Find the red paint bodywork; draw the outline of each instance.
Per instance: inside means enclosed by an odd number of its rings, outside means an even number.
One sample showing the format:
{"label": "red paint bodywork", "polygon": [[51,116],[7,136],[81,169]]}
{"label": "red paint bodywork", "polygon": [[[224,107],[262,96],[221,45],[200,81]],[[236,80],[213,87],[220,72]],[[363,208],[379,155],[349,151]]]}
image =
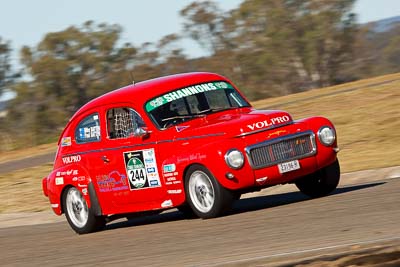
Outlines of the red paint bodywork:
{"label": "red paint bodywork", "polygon": [[[290,115],[284,111],[268,110],[256,110],[250,106],[217,112],[182,123],[181,128],[175,127],[160,130],[151,119],[145,109],[145,103],[149,100],[173,90],[204,82],[223,81],[233,84],[224,77],[211,73],[187,73],[159,78],[135,84],[110,92],[91,101],[78,110],[66,126],[61,136],[53,170],[43,181],[43,192],[49,199],[55,213],[59,215],[63,213],[62,204],[62,193],[68,186],[73,186],[81,190],[90,208],[94,199],[102,215],[121,214],[170,208],[182,205],[185,201],[184,178],[186,169],[193,164],[203,164],[217,179],[221,185],[231,190],[250,191],[279,184],[288,183],[320,169],[336,161],[337,140],[330,146],[323,146],[317,137],[318,131],[322,126],[328,126],[334,129],[333,125],[327,118],[315,117],[293,121]],[[314,155],[299,159],[301,169],[281,174],[276,165],[258,169],[254,169],[250,166],[249,157],[246,153],[246,148],[255,144],[311,130],[315,134],[316,151]],[[131,190],[127,184],[127,175],[123,152],[146,150],[151,148],[154,152],[161,185],[157,187],[135,190]],[[140,114],[147,127],[148,136],[134,136],[123,139],[111,139],[107,132],[106,113],[109,109],[123,106],[130,107]],[[81,144],[76,143],[75,129],[82,119],[93,113],[98,114],[100,123],[100,141]],[[239,169],[232,169],[226,164],[224,156],[232,148],[240,150],[245,156],[244,166]],[[279,121],[271,127],[267,125],[275,118],[285,118],[286,121]],[[71,138],[70,143],[62,146],[64,138]],[[226,178],[227,173],[233,174],[234,179]],[[88,190],[91,183],[94,190]],[[171,172],[170,167],[176,168]]]}

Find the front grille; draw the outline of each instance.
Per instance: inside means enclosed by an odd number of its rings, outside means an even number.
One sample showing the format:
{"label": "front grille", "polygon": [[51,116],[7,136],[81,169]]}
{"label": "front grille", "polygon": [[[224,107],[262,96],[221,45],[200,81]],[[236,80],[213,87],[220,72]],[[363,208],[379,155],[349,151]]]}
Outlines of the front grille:
{"label": "front grille", "polygon": [[251,166],[255,169],[261,168],[285,162],[310,156],[316,154],[315,135],[311,132],[302,133],[278,138],[268,141],[251,146],[247,147],[246,150]]}

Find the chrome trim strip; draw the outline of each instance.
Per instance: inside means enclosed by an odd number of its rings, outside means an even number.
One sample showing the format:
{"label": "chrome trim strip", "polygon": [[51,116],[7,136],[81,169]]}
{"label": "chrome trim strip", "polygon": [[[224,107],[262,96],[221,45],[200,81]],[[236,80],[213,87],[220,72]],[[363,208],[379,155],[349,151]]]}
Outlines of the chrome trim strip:
{"label": "chrome trim strip", "polygon": [[[315,155],[317,151],[317,147],[315,139],[315,135],[314,132],[310,131],[305,131],[307,132],[303,132],[295,134],[288,135],[259,143],[254,145],[249,146],[245,148],[246,154],[251,167],[254,169],[259,169],[275,165],[281,163],[289,161],[303,158]],[[251,150],[254,149],[263,147],[275,144],[284,141],[294,139],[298,137],[302,137],[303,136],[309,136],[311,141],[312,149],[309,153],[293,157],[289,158],[291,159],[278,160],[269,163],[263,164],[259,166],[255,166],[252,160],[251,154]]]}
{"label": "chrome trim strip", "polygon": [[[222,132],[221,133],[209,134],[205,135],[193,136],[185,138],[177,138],[174,140],[162,140],[154,142],[150,142],[139,144],[130,145],[113,147],[97,149],[83,151],[67,154],[62,156],[62,158],[77,155],[82,155],[86,154],[99,152],[110,151],[121,149],[127,149],[145,146],[152,145],[157,145],[163,143],[168,143],[176,141],[186,141],[192,139],[198,139],[211,137],[222,136],[226,134]],[[117,139],[120,140],[122,139]]]}

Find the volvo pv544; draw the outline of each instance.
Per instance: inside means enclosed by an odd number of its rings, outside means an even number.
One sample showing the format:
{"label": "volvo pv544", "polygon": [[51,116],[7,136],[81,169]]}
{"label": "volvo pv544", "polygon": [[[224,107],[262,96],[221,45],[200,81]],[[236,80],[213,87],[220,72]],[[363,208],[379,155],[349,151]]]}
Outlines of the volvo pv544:
{"label": "volvo pv544", "polygon": [[228,209],[234,200],[240,198],[241,194],[280,184],[293,183],[305,194],[311,197],[325,196],[337,187],[340,175],[336,134],[333,124],[326,118],[316,117],[294,120],[288,112],[277,110],[255,110],[234,84],[224,77],[211,73],[190,73],[164,77],[138,83],[110,92],[91,101],[78,110],[69,121],[60,137],[53,171],[41,181],[44,193],[48,197],[53,211],[58,215],[65,213],[67,221],[76,232],[81,234],[98,230],[114,218],[147,212],[158,212],[173,208],[205,218],[216,217]]}

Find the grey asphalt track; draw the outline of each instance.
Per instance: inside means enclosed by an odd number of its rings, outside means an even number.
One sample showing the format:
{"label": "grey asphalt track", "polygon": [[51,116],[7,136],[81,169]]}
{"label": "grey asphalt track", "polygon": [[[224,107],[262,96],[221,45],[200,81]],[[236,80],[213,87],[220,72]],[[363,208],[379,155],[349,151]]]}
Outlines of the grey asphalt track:
{"label": "grey asphalt track", "polygon": [[329,254],[332,250],[349,251],[367,244],[371,247],[383,242],[391,242],[400,245],[400,179],[394,178],[367,183],[348,185],[337,189],[333,195],[317,199],[309,199],[298,192],[290,192],[246,198],[236,202],[231,213],[226,216],[210,220],[186,219],[177,211],[110,224],[104,231],[92,234],[79,236],[70,229],[66,222],[2,228],[0,233],[1,266],[69,266],[73,265],[86,266],[214,266],[222,265],[241,266],[275,266],[279,260],[293,258],[298,259],[305,255],[320,255]]}

